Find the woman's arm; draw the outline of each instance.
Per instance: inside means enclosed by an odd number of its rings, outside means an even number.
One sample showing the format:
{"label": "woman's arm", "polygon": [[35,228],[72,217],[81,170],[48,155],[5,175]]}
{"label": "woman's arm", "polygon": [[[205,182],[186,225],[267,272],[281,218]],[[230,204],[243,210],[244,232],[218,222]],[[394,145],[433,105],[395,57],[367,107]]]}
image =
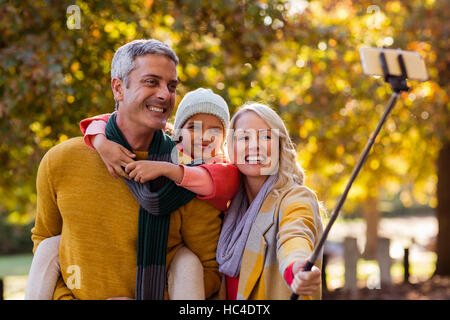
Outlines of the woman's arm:
{"label": "woman's arm", "polygon": [[[290,268],[290,272],[292,273],[292,280],[290,283],[293,292],[300,296],[313,296],[316,291],[321,287],[321,273],[320,269],[316,266],[312,267],[311,271],[303,271],[303,269],[306,265],[308,261],[306,260],[298,260],[294,262]],[[286,280],[286,274],[285,278]]]}
{"label": "woman's arm", "polygon": [[296,294],[304,296],[310,296],[319,290],[321,282],[321,275],[318,267],[314,266],[311,271],[306,272],[302,271],[307,259],[312,251],[322,231],[322,227],[317,200],[312,192],[308,189],[304,187],[297,187],[290,191],[282,201],[280,208],[279,231],[279,242],[277,254],[281,271],[287,283]]}

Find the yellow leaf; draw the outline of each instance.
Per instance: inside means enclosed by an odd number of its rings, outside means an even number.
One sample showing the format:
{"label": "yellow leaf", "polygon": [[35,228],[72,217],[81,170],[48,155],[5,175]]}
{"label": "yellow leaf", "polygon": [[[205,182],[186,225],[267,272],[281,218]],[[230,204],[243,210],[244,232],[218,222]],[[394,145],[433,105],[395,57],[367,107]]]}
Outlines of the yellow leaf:
{"label": "yellow leaf", "polygon": [[379,168],[380,164],[378,160],[376,159],[374,159],[370,161],[370,165],[371,169],[375,170]]}
{"label": "yellow leaf", "polygon": [[29,128],[34,132],[37,132],[41,130],[42,129],[42,125],[39,122],[35,121],[37,122],[32,122],[34,123],[30,124]]}
{"label": "yellow leaf", "polygon": [[84,79],[84,75],[83,71],[79,70],[74,73],[75,78],[79,79],[77,80],[82,80]]}
{"label": "yellow leaf", "polygon": [[171,15],[165,15],[164,17],[164,21],[166,25],[171,26],[172,26],[175,20],[174,19]]}
{"label": "yellow leaf", "polygon": [[199,68],[196,66],[192,64],[188,64],[186,67],[186,74],[190,77],[194,77],[198,74]]}
{"label": "yellow leaf", "polygon": [[99,30],[98,29],[94,29],[91,33],[93,37],[98,38],[102,35],[101,34]]}
{"label": "yellow leaf", "polygon": [[113,31],[114,29],[114,24],[111,22],[109,22],[105,25],[104,30],[105,32],[109,33]]}
{"label": "yellow leaf", "polygon": [[59,142],[62,142],[68,140],[68,136],[64,134],[61,134],[59,137]]}
{"label": "yellow leaf", "polygon": [[70,74],[66,74],[64,77],[64,81],[66,84],[70,84],[72,82],[73,78],[71,74],[69,73]]}
{"label": "yellow leaf", "polygon": [[428,204],[429,204],[430,207],[435,208],[436,208],[438,203],[437,199],[438,198],[433,196],[430,200]]}
{"label": "yellow leaf", "polygon": [[307,137],[308,133],[308,132],[304,126],[302,126],[299,131],[299,136],[304,139]]}
{"label": "yellow leaf", "polygon": [[312,98],[311,95],[306,95],[305,99],[304,97],[304,101],[306,104],[310,104],[312,102]]}
{"label": "yellow leaf", "polygon": [[400,194],[400,200],[405,207],[411,207],[413,205],[413,201],[410,192],[406,190],[403,190]]}
{"label": "yellow leaf", "polygon": [[78,71],[80,67],[80,65],[78,61],[76,61],[72,63],[71,67],[71,71],[74,72]]}

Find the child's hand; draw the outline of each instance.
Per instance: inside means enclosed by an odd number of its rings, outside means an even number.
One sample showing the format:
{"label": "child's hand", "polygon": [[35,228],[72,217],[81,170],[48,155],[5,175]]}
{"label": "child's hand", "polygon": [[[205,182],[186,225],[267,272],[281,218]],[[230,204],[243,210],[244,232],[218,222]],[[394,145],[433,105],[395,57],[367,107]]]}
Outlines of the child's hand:
{"label": "child's hand", "polygon": [[142,183],[153,180],[161,176],[165,176],[178,184],[182,181],[184,172],[183,166],[178,165],[163,161],[158,161],[142,160],[140,161],[135,161],[130,163],[125,167],[125,171],[129,176],[129,178],[137,182]]}
{"label": "child's hand", "polygon": [[129,177],[135,181],[140,183],[144,183],[148,181],[153,180],[163,175],[164,163],[159,161],[142,160],[140,161],[135,161],[130,163],[126,165],[125,170]]}
{"label": "child's hand", "polygon": [[100,134],[92,138],[91,139],[92,144],[98,152],[106,166],[111,175],[117,178],[124,177],[129,179],[128,175],[124,171],[122,167],[126,167],[129,162],[134,162],[135,155],[127,149],[121,145],[112,141],[108,140],[104,135]]}
{"label": "child's hand", "polygon": [[300,296],[310,296],[320,287],[321,281],[321,273],[319,269],[315,266],[312,267],[311,271],[302,271],[307,261],[305,260],[299,260],[294,263],[292,270],[294,279],[291,285],[291,288],[293,292]]}

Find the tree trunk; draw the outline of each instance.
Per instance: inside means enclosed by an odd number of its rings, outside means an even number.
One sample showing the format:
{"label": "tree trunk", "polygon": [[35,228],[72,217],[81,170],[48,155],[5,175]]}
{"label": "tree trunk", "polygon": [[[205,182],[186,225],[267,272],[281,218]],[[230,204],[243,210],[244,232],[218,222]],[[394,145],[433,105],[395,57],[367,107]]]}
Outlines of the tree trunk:
{"label": "tree trunk", "polygon": [[363,255],[364,259],[372,260],[376,259],[377,255],[378,229],[379,222],[380,218],[380,212],[378,209],[378,198],[375,196],[369,196],[363,204],[362,208],[366,223],[366,242],[364,251]]}
{"label": "tree trunk", "polygon": [[437,209],[438,228],[437,245],[437,261],[435,274],[442,275],[450,275],[450,143],[448,140],[443,146],[439,153],[438,162],[438,172],[437,195],[438,204]]}

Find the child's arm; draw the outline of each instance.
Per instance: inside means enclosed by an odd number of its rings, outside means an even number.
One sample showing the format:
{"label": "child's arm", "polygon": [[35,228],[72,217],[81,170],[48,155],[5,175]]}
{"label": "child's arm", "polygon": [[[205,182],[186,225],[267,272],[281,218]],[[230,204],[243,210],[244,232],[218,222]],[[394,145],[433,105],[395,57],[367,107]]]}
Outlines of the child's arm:
{"label": "child's arm", "polygon": [[91,138],[99,134],[105,134],[106,125],[111,115],[112,114],[103,114],[99,115],[89,118],[83,119],[80,123],[80,129],[84,137],[84,141],[87,146],[94,149],[92,143]]}
{"label": "child's arm", "polygon": [[121,176],[129,178],[122,168],[126,166],[128,163],[132,162],[135,155],[121,145],[107,139],[105,135],[106,124],[111,114],[106,114],[104,115],[98,116],[91,118],[85,119],[80,122],[80,128],[84,136],[84,140],[87,145],[98,152],[111,175],[117,178]]}
{"label": "child's arm", "polygon": [[184,167],[184,173],[182,179],[178,182],[176,181],[177,185],[185,188],[197,194],[198,198],[211,196],[214,191],[214,181],[207,170],[201,166],[181,166]]}
{"label": "child's arm", "polygon": [[141,161],[136,161],[128,164],[125,169],[125,172],[128,173],[129,177],[137,182],[144,183],[148,181],[153,180],[161,176],[164,176],[175,182],[177,185],[201,196],[208,196],[214,191],[214,183],[209,174],[208,171],[200,167],[191,167],[182,165],[178,165],[168,162],[143,160]]}
{"label": "child's arm", "polygon": [[87,146],[94,150],[96,149],[93,144],[93,139],[98,135],[105,135],[106,127],[106,122],[105,122],[98,120],[94,120],[96,121],[92,121],[90,125],[86,128],[86,130],[84,134],[84,141]]}
{"label": "child's arm", "polygon": [[175,182],[181,181],[183,177],[183,167],[169,162],[161,161],[140,160],[132,162],[126,165],[125,170],[129,177],[139,183],[144,183],[157,178],[161,176],[165,176]]}
{"label": "child's arm", "polygon": [[178,185],[196,194],[198,198],[209,202],[218,209],[223,211],[227,209],[227,205],[237,192],[240,185],[239,171],[234,165],[226,163],[209,164],[193,167],[173,164],[168,162],[154,161],[145,161],[137,161],[130,163],[126,166],[125,171],[129,177],[137,182],[143,183],[157,178],[161,176],[165,176],[173,181]]}
{"label": "child's arm", "polygon": [[213,188],[212,192],[204,196],[198,196],[198,198],[209,202],[217,208],[224,211],[228,208],[228,203],[235,195],[238,191],[241,184],[239,171],[236,166],[229,163],[215,163],[213,164],[206,164],[199,166],[207,171],[213,182]]}
{"label": "child's arm", "polygon": [[115,142],[108,140],[104,134],[99,134],[92,137],[91,140],[94,147],[97,151],[105,164],[110,174],[117,178],[122,176],[128,179],[130,178],[124,171],[123,167],[126,167],[130,162],[134,162],[135,155],[127,149],[121,145]]}

